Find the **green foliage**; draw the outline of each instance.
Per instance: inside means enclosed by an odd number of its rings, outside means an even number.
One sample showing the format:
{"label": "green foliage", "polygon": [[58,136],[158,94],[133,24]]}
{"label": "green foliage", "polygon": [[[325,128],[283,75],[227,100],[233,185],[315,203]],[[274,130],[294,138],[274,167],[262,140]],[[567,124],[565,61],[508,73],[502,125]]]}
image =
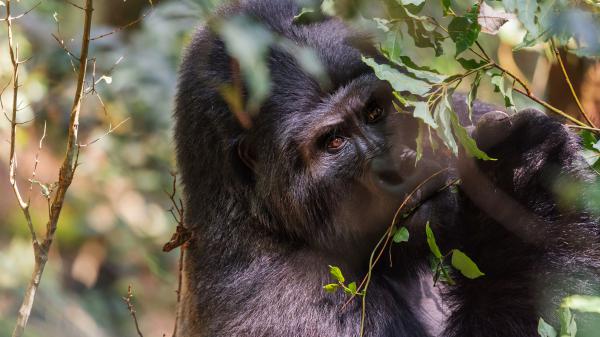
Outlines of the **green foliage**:
{"label": "green foliage", "polygon": [[436,242],[435,237],[428,221],[425,227],[427,241],[430,251],[433,255],[432,266],[434,273],[434,282],[439,279],[450,284],[455,284],[449,273],[446,265],[445,264],[445,259],[451,254],[451,265],[456,269],[464,276],[470,279],[475,279],[485,275],[478,267],[473,260],[464,253],[457,249],[453,249],[447,254],[443,255]]}
{"label": "green foliage", "polygon": [[555,329],[541,318],[540,317],[538,324],[538,329],[537,327],[538,334],[542,337],[557,337],[557,333]]}
{"label": "green foliage", "polygon": [[330,264],[329,269],[329,271],[332,277],[337,281],[341,283],[345,283],[345,279],[342,273],[340,268],[336,266],[331,266]]}
{"label": "green foliage", "polygon": [[575,337],[577,332],[577,325],[575,321],[575,317],[568,308],[564,307],[560,307],[558,311],[559,315],[560,327],[560,337]]}
{"label": "green foliage", "polygon": [[429,222],[427,222],[426,227],[426,233],[427,243],[431,252],[436,258],[441,259],[442,255],[440,250],[437,244],[432,230],[431,230]]}
{"label": "green foliage", "polygon": [[571,309],[582,312],[586,312],[600,314],[600,297],[590,296],[575,295],[564,298],[561,307]]}
{"label": "green foliage", "polygon": [[460,16],[454,17],[448,26],[448,31],[449,35],[456,45],[456,55],[460,54],[465,51],[474,44],[478,37],[481,29],[477,19],[479,8],[478,4],[474,4],[470,11],[465,14],[465,16]]}
{"label": "green foliage", "polygon": [[466,277],[470,279],[474,279],[486,275],[481,272],[476,264],[465,254],[461,251],[457,249],[453,249],[452,252],[451,262],[452,266],[458,270]]}
{"label": "green foliage", "polygon": [[343,292],[350,296],[364,296],[364,291],[359,293],[356,282],[352,282],[346,285],[345,282],[345,278],[340,268],[336,266],[331,266],[330,264],[329,269],[330,274],[336,282],[336,283],[327,284],[323,286],[324,291],[328,293],[334,293],[341,289],[343,290]]}
{"label": "green foliage", "polygon": [[409,238],[409,232],[407,228],[405,227],[401,227],[396,229],[393,235],[393,242],[398,243],[404,242],[408,242]]}

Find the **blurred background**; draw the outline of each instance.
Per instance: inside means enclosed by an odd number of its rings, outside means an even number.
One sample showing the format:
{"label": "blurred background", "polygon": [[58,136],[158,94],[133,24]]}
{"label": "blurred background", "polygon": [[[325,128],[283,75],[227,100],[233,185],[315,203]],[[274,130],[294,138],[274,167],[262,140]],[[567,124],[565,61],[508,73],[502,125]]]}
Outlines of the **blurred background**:
{"label": "blurred background", "polygon": [[[168,212],[172,205],[168,196],[173,182],[171,174],[175,169],[171,131],[173,103],[180,55],[194,29],[220,0],[160,0],[151,8],[147,0],[103,0],[94,2],[93,36],[108,32],[145,16],[139,23],[92,43],[90,55],[95,58],[96,95],[86,95],[82,111],[80,131],[84,143],[102,136],[112,127],[124,121],[114,132],[82,150],[78,170],[60,218],[58,231],[26,331],[26,336],[79,336],[83,337],[136,336],[135,328],[123,299],[130,284],[134,287],[134,300],[140,325],[146,337],[170,335],[175,313],[178,249],[166,254],[160,250],[174,231],[176,223]],[[15,38],[19,45],[21,57],[31,59],[21,67],[21,81],[19,122],[28,122],[19,127],[17,146],[21,187],[27,186],[45,124],[47,132],[39,158],[36,180],[48,184],[56,179],[65,148],[65,134],[76,81],[71,58],[51,34],[55,35],[77,56],[83,17],[81,10],[65,1],[47,0],[15,23]],[[25,221],[11,190],[8,179],[8,154],[9,122],[0,115],[0,306],[0,336],[9,336],[14,326],[16,314],[33,267],[33,252]],[[519,43],[524,33],[517,22],[508,22],[498,35],[482,35],[481,41],[486,51],[503,66],[529,82],[535,95],[574,115],[578,113],[559,68],[548,59],[546,51],[541,47],[527,48],[513,54],[512,47]],[[565,53],[567,67],[585,108],[600,125],[600,67],[597,62]],[[0,86],[10,81],[12,69],[8,55],[6,25],[0,21]],[[47,206],[38,186],[34,184],[32,194],[33,219],[41,233],[47,217]],[[434,66],[446,73],[461,72],[460,66],[450,58],[422,58],[421,64]],[[495,102],[502,102],[489,84],[481,84],[479,98]],[[37,4],[38,0],[22,0],[13,4],[15,13],[21,13]],[[519,109],[533,103],[515,94]],[[1,96],[6,107],[11,105],[10,92]],[[0,16],[4,16],[4,7],[0,3]]]}

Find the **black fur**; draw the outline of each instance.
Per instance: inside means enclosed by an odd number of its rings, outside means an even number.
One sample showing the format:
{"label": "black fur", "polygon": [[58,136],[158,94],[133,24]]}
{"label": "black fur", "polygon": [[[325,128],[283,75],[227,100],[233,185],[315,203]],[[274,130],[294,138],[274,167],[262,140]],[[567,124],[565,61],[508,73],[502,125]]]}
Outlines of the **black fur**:
{"label": "black fur", "polygon": [[[217,19],[243,14],[256,20],[282,38],[314,49],[325,67],[331,86],[325,88],[308,75],[286,51],[273,47],[268,57],[273,91],[248,129],[244,130],[219,93],[221,87],[234,81],[232,62],[218,36],[206,27],[199,30],[188,48],[181,68],[175,115],[177,159],[184,187],[187,226],[195,233],[186,251],[178,336],[308,336],[358,336],[361,316],[359,299],[339,310],[347,298],[343,293],[326,294],[321,287],[331,281],[327,265],[340,265],[348,281],[360,281],[366,272],[370,250],[389,225],[397,207],[416,184],[450,163],[431,154],[414,167],[416,124],[408,115],[386,113],[377,123],[365,124],[364,113],[377,107],[391,112],[389,87],[375,78],[351,42],[356,35],[336,18],[301,26],[291,23],[299,9],[292,0],[246,0],[218,11]],[[365,336],[430,336],[443,330],[443,336],[535,336],[536,321],[546,307],[544,300],[553,303],[568,291],[599,293],[589,276],[598,277],[600,232],[597,220],[578,210],[557,209],[547,178],[559,174],[589,181],[593,179],[577,156],[577,138],[555,121],[531,111],[511,117],[509,125],[482,120],[474,133],[482,144],[491,139],[488,149],[499,162],[475,164],[464,158],[459,165],[465,192],[432,194],[452,175],[439,175],[416,196],[424,202],[404,224],[412,232],[410,242],[394,250],[394,268],[379,263],[368,290]],[[424,241],[424,224],[429,219],[443,249],[460,248],[470,255],[487,275],[474,281],[458,278],[458,286],[443,288],[446,321],[430,320],[417,291],[432,292],[421,280],[432,276],[426,273],[428,251]],[[503,196],[522,207],[514,213],[502,213],[502,204],[481,202],[477,185],[483,181],[491,182]],[[331,134],[343,136],[347,143],[333,154],[323,146]],[[569,278],[572,289],[551,286],[560,275]],[[457,97],[456,109],[464,116],[465,102]],[[496,108],[480,104],[476,109],[479,115]],[[487,191],[484,199],[492,200],[495,190]]]}

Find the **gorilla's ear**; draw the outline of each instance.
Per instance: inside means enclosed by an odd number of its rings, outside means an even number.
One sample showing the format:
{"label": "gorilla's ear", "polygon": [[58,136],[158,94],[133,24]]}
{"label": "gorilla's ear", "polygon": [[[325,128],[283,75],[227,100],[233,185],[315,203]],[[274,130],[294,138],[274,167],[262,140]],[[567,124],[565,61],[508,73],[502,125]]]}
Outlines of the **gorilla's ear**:
{"label": "gorilla's ear", "polygon": [[236,145],[237,149],[237,156],[240,165],[239,170],[242,176],[251,180],[254,175],[255,171],[256,163],[256,159],[255,154],[249,141],[246,136],[242,136],[238,141]]}

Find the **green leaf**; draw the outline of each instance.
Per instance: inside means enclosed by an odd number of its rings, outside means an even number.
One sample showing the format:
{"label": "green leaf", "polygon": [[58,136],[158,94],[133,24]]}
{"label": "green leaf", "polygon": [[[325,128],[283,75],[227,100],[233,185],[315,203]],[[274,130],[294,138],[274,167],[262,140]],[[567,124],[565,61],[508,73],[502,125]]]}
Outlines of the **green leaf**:
{"label": "green leaf", "polygon": [[482,75],[481,71],[476,73],[476,75],[474,80],[471,86],[471,88],[467,97],[468,115],[469,119],[472,120],[472,114],[473,104],[477,97],[478,88],[481,81]]}
{"label": "green leaf", "polygon": [[378,29],[379,29],[386,33],[390,31],[390,21],[386,19],[382,18],[374,18],[372,19],[376,24]]}
{"label": "green leaf", "polygon": [[478,61],[477,60],[461,58],[457,58],[457,60],[461,65],[464,69],[469,70],[480,68],[486,65],[488,63],[484,60]]}
{"label": "green leaf", "polygon": [[328,284],[323,286],[323,288],[326,292],[330,293],[334,293],[339,289],[340,285],[339,284],[331,283],[333,284]]}
{"label": "green leaf", "polygon": [[512,85],[507,90],[504,83],[504,77],[502,73],[491,73],[491,82],[494,86],[496,92],[500,92],[504,99],[506,107],[513,107],[514,105],[512,94]]}
{"label": "green leaf", "polygon": [[600,297],[590,296],[577,295],[573,295],[565,298],[560,306],[583,312],[587,312],[600,314]]}
{"label": "green leaf", "polygon": [[[453,111],[450,115],[452,126],[454,133],[458,140],[469,155],[482,160],[496,160],[496,159],[489,157],[486,153],[479,149],[474,139],[470,137],[468,133],[464,127],[460,124],[456,115]],[[449,105],[446,99],[446,104]]]}
{"label": "green leaf", "polygon": [[431,252],[437,259],[441,259],[442,255],[438,246],[437,245],[434,235],[430,227],[430,223],[428,221],[426,224],[426,232],[427,242]]}
{"label": "green leaf", "polygon": [[408,92],[418,96],[423,96],[431,90],[431,85],[424,81],[418,80],[404,74],[387,64],[378,64],[371,58],[362,57],[363,62],[372,68],[379,79],[389,82],[394,90],[400,92]]}
{"label": "green leaf", "polygon": [[417,102],[411,101],[408,103],[411,104],[415,108],[413,112],[413,116],[420,119],[432,128],[436,129],[438,126],[429,110],[429,107],[426,102],[416,101]]}
{"label": "green leaf", "polygon": [[423,145],[424,139],[425,125],[422,121],[418,121],[418,133],[415,141],[416,143],[416,155],[415,166],[416,166],[418,162],[419,162],[423,155]]}
{"label": "green leaf", "polygon": [[559,319],[561,327],[560,328],[560,337],[575,337],[577,332],[577,325],[575,321],[575,317],[567,307],[561,307],[559,310]]}
{"label": "green leaf", "polygon": [[443,82],[447,77],[428,67],[419,66],[412,61],[409,57],[404,56],[400,56],[398,61],[395,61],[395,63],[401,66],[405,69],[411,74],[418,79],[424,80],[432,84],[438,84]]}
{"label": "green leaf", "polygon": [[329,16],[335,16],[337,15],[336,6],[335,0],[323,0],[320,7],[322,13]]}
{"label": "green leaf", "polygon": [[351,295],[356,295],[357,291],[357,287],[356,282],[350,282],[352,283],[348,284],[347,289],[344,289],[345,291]]}
{"label": "green leaf", "polygon": [[425,3],[425,0],[398,0],[396,1],[402,5],[409,5],[420,6]]}
{"label": "green leaf", "polygon": [[541,318],[540,317],[538,324],[538,326],[537,331],[540,336],[541,337],[557,337],[557,333],[555,329]]}
{"label": "green leaf", "polygon": [[227,50],[231,56],[239,62],[240,68],[248,86],[249,95],[247,102],[246,111],[252,113],[258,112],[261,104],[268,96],[271,88],[271,84],[269,68],[267,64],[267,55],[270,47],[274,41],[273,34],[262,25],[245,16],[237,16],[225,21],[218,27],[218,31],[226,46]]}
{"label": "green leaf", "polygon": [[452,111],[448,109],[446,104],[439,102],[435,108],[433,114],[434,119],[437,123],[438,127],[436,134],[451,151],[454,155],[458,155],[458,146],[452,132],[451,117],[453,113]]}
{"label": "green leaf", "polygon": [[441,3],[443,11],[443,15],[446,16],[452,13],[451,6],[451,0],[441,0]]}
{"label": "green leaf", "polygon": [[579,132],[579,134],[582,140],[582,144],[585,149],[592,150],[597,149],[598,143],[598,141],[594,133],[589,130],[583,130]]}
{"label": "green leaf", "polygon": [[470,279],[474,279],[482,276],[486,274],[481,272],[475,263],[465,254],[457,249],[453,249],[452,254],[451,263],[453,267],[460,271],[464,276]]}
{"label": "green leaf", "polygon": [[345,279],[342,273],[340,268],[336,266],[333,266],[329,265],[330,273],[333,277],[333,278],[337,280],[338,282],[343,283],[345,282]]}
{"label": "green leaf", "polygon": [[449,35],[456,45],[456,55],[457,55],[463,52],[473,45],[477,39],[481,28],[477,20],[477,5],[474,5],[472,9],[475,13],[475,15],[470,12],[462,17],[454,17],[448,26],[448,31]]}
{"label": "green leaf", "polygon": [[409,238],[409,232],[407,228],[405,227],[399,227],[401,228],[397,228],[393,236],[393,240],[395,243],[408,242]]}

